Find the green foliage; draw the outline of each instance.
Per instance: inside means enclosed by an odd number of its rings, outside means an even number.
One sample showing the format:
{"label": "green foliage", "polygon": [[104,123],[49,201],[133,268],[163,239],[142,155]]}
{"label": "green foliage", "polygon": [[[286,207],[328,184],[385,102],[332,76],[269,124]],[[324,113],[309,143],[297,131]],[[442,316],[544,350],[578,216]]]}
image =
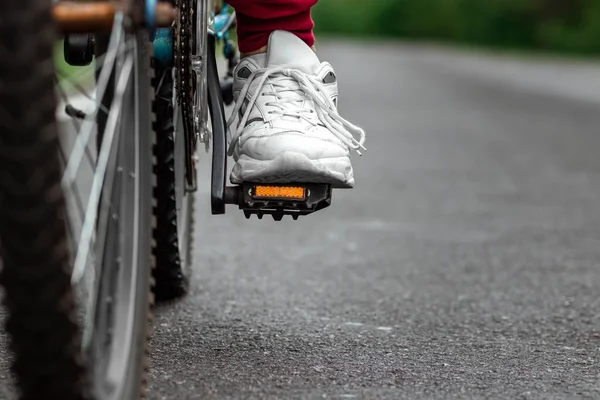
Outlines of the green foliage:
{"label": "green foliage", "polygon": [[600,54],[600,1],[595,0],[322,0],[312,10],[317,32],[361,36],[372,36],[411,39],[429,39],[498,47],[551,50],[579,53]]}

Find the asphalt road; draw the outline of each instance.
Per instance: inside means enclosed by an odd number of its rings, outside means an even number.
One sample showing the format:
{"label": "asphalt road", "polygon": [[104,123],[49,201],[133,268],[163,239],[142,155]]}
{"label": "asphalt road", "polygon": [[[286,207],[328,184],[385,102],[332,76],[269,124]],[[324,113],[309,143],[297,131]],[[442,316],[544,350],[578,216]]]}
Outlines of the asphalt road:
{"label": "asphalt road", "polygon": [[[539,59],[527,61],[424,47],[319,42],[320,55],[334,65],[340,78],[340,114],[367,129],[367,154],[355,158],[357,189],[335,192],[331,208],[298,221],[247,220],[233,207],[226,216],[210,216],[208,192],[208,157],[203,158],[197,216],[195,262],[192,290],[186,300],[158,309],[150,379],[151,399],[527,399],[600,399],[600,75],[597,65]],[[0,378],[0,399],[3,393],[7,380]]]}

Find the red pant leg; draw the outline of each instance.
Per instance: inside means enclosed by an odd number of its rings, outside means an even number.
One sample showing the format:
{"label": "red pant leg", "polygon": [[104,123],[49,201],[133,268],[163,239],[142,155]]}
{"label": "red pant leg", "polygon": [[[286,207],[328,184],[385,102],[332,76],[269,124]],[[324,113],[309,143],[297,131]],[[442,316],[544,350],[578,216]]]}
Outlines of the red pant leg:
{"label": "red pant leg", "polygon": [[236,10],[237,20],[237,30],[239,46],[242,53],[254,51],[266,45],[270,34],[275,30],[285,30],[294,33],[310,46],[314,45],[315,39],[313,33],[314,23],[311,16],[311,9],[319,0],[229,0],[228,3]]}

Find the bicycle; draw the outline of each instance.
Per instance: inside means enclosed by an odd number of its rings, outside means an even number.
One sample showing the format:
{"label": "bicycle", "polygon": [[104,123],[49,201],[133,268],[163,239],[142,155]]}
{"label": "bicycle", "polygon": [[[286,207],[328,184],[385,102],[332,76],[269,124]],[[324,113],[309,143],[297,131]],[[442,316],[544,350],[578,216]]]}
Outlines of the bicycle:
{"label": "bicycle", "polygon": [[[196,164],[198,143],[212,150],[211,213],[224,215],[226,204],[237,205],[247,217],[270,215],[277,221],[290,214],[295,220],[331,205],[331,186],[319,184],[270,185],[253,182],[227,187],[227,133],[224,105],[233,102],[231,79],[238,55],[227,34],[235,24],[235,14],[226,6],[216,10],[210,0],[177,0],[176,4],[146,0],[75,2],[44,0],[1,0],[0,5],[0,150],[0,229],[1,256],[0,281],[8,314],[6,326],[14,359],[11,367],[23,399],[132,399],[145,397],[155,286],[158,271],[190,274],[195,192],[197,188]],[[64,57],[71,66],[92,65],[94,90],[84,107],[72,105],[53,69],[53,48],[58,32],[64,40]],[[71,118],[76,136],[70,141],[59,135],[57,116],[58,98],[63,98],[65,115]],[[217,40],[224,41],[223,54],[228,59],[228,73],[221,80],[216,64]],[[87,199],[82,199],[80,191],[87,183]],[[164,55],[151,55],[156,50],[164,51]],[[71,82],[72,86],[82,91],[80,84]]]}

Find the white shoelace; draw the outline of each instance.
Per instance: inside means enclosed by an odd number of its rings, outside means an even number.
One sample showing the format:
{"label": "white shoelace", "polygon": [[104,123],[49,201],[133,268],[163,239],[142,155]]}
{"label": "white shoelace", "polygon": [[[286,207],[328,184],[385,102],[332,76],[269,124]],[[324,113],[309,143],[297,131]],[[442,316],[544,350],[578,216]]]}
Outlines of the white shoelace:
{"label": "white shoelace", "polygon": [[[266,104],[274,108],[270,113],[276,114],[276,118],[284,116],[290,116],[303,119],[314,125],[318,124],[313,118],[309,118],[308,114],[317,113],[318,119],[328,130],[350,149],[354,150],[362,156],[360,149],[367,150],[364,146],[365,136],[364,130],[341,117],[338,113],[332,100],[323,93],[320,82],[312,76],[293,69],[278,67],[259,69],[251,74],[241,92],[239,98],[245,98],[253,81],[260,77],[256,92],[247,104],[244,114],[240,119],[238,115],[244,101],[238,101],[228,122],[228,126],[230,134],[230,145],[228,153],[231,156],[236,145],[249,118],[252,109],[261,94],[276,97],[277,100]],[[307,98],[313,101],[316,111],[303,107],[304,102]],[[274,90],[271,92],[264,92],[262,89],[268,79]],[[233,134],[231,134],[233,125],[237,119],[238,123]],[[355,136],[359,137],[358,141]]]}

